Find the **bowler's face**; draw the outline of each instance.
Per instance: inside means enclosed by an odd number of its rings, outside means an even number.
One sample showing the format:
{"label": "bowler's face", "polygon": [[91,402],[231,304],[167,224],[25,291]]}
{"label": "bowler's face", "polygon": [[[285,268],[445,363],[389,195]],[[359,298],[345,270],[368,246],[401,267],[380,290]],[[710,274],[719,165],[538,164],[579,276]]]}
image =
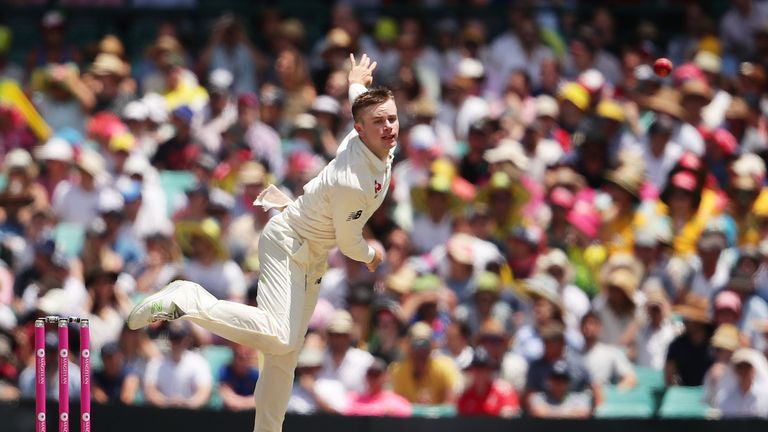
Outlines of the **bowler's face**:
{"label": "bowler's face", "polygon": [[358,132],[362,140],[372,152],[382,159],[386,157],[389,153],[396,145],[399,132],[399,122],[396,105],[393,99],[390,99],[385,102],[378,105],[372,106],[361,113],[360,122],[355,124],[355,128]]}

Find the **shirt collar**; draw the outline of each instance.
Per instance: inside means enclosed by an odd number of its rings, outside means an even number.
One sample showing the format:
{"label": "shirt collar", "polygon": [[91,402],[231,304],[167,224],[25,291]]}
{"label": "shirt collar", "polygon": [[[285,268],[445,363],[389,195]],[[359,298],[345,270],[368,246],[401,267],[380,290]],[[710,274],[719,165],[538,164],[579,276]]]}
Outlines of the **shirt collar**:
{"label": "shirt collar", "polygon": [[394,151],[396,147],[391,149],[386,159],[382,159],[375,155],[360,138],[359,135],[356,137],[359,142],[359,146],[360,150],[365,158],[372,167],[377,171],[385,171],[392,161],[394,157]]}

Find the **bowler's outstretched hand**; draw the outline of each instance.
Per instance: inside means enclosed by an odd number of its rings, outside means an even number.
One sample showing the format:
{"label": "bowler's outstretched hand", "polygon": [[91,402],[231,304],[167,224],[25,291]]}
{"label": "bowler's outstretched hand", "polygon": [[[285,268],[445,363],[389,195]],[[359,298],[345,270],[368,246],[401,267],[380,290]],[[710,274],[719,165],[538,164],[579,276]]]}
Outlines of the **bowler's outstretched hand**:
{"label": "bowler's outstretched hand", "polygon": [[370,87],[373,81],[373,72],[377,66],[377,62],[373,61],[365,54],[362,55],[359,64],[356,60],[354,54],[350,53],[350,59],[352,66],[348,76],[348,80],[350,85],[355,83],[364,85],[366,87]]}

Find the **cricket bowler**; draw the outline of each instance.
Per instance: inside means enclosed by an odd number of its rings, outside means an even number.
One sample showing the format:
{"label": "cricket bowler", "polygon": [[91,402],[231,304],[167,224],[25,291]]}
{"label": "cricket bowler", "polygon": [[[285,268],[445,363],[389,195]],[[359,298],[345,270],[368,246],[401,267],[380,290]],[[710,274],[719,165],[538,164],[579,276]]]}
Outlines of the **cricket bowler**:
{"label": "cricket bowler", "polygon": [[335,245],[348,257],[367,264],[369,271],[375,271],[383,259],[383,251],[370,245],[363,237],[362,227],[385,198],[390,182],[391,166],[399,132],[399,122],[393,94],[386,88],[367,89],[372,83],[375,64],[365,53],[358,63],[351,54],[352,67],[349,76],[354,128],[342,141],[335,158],[313,179],[304,186],[304,194],[293,202],[272,185],[253,204],[283,211],[270,219],[260,237],[259,257],[261,268],[259,279],[258,307],[217,299],[201,286],[189,281],[177,280],[147,298],[134,308],[127,319],[130,329],[138,329],[159,320],[183,319],[193,322],[224,338],[263,351],[264,359],[255,392],[256,403],[255,432],[277,432],[281,431],[300,349],[318,298],[321,277],[326,271],[328,253]]}

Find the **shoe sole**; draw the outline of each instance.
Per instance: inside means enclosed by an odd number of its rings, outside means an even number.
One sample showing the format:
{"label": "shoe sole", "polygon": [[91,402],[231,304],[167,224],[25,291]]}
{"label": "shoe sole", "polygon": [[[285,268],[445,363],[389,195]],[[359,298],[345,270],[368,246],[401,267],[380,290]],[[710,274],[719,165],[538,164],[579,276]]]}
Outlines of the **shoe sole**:
{"label": "shoe sole", "polygon": [[151,295],[135,306],[127,318],[128,327],[132,330],[137,330],[144,327],[152,323],[142,323],[137,326],[131,325],[132,319],[139,309],[146,305],[150,304],[178,289],[184,285],[185,281],[175,281],[163,288],[159,291]]}

